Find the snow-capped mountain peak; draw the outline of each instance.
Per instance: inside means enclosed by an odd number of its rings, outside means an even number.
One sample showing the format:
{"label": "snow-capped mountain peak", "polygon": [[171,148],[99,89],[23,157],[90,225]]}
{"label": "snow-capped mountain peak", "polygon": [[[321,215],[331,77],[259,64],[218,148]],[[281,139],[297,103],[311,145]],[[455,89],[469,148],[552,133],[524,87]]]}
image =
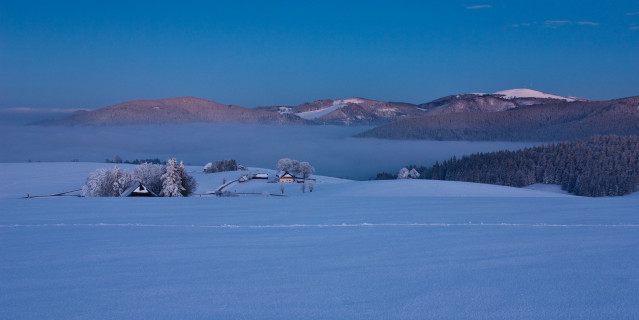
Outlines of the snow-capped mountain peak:
{"label": "snow-capped mountain peak", "polygon": [[570,102],[575,101],[575,99],[570,97],[565,97],[546,93],[530,89],[521,88],[517,89],[513,89],[496,92],[493,94],[498,95],[502,95],[505,99],[526,98],[532,98],[551,99],[564,100]]}
{"label": "snow-capped mountain peak", "polygon": [[356,104],[360,104],[366,101],[363,100],[365,99],[357,98],[347,98],[349,99],[335,100],[334,104],[346,104],[351,103]]}

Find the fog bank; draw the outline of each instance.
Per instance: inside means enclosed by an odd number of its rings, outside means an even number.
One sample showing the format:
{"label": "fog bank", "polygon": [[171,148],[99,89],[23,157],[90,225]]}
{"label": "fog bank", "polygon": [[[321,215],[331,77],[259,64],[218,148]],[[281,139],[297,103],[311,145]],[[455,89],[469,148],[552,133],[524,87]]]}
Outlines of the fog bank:
{"label": "fog bank", "polygon": [[287,157],[310,162],[319,174],[360,180],[367,179],[382,171],[396,173],[401,167],[409,164],[428,165],[456,156],[479,152],[521,148],[536,144],[523,142],[404,141],[352,138],[354,134],[364,131],[369,127],[319,126],[284,126],[213,124],[192,124],[188,125],[89,127],[53,127],[0,125],[0,162],[48,161],[70,161],[76,159],[80,161],[103,162],[117,155],[126,160],[175,157],[193,165],[201,165],[214,160],[235,159],[241,164],[258,167],[273,168],[278,159]]}

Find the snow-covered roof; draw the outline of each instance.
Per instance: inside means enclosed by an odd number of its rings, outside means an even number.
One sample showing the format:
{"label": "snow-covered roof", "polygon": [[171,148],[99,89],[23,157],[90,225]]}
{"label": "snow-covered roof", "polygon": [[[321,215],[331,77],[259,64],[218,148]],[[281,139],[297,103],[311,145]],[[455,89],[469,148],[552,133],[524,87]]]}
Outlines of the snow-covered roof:
{"label": "snow-covered roof", "polygon": [[140,182],[136,181],[128,188],[121,194],[121,197],[127,197],[134,193],[137,194],[144,194],[155,197],[158,197],[158,195],[154,193],[154,192],[150,190]]}
{"label": "snow-covered roof", "polygon": [[287,171],[283,171],[285,172],[281,172],[276,176],[278,179],[285,178],[296,178],[296,177]]}

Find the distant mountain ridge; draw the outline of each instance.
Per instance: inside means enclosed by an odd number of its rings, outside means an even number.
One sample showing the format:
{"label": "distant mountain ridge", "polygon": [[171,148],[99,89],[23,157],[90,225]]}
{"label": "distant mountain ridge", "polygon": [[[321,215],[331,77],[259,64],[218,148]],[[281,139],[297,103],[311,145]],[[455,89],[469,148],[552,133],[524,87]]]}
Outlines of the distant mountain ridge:
{"label": "distant mountain ridge", "polygon": [[463,94],[447,96],[418,106],[423,109],[427,115],[470,112],[496,112],[509,110],[525,106],[554,103],[562,101],[566,102],[585,101],[588,99],[569,97],[564,97],[533,90],[529,89],[513,89],[496,92],[492,94],[480,93]]}
{"label": "distant mountain ridge", "polygon": [[181,97],[156,100],[140,100],[130,101],[91,111],[77,113],[69,117],[58,120],[41,122],[40,125],[119,125],[181,123],[194,123],[198,122],[211,123],[235,123],[296,124],[307,124],[305,120],[298,117],[255,109],[250,109],[234,105],[225,105],[212,101],[191,97]]}
{"label": "distant mountain ridge", "polygon": [[320,124],[349,125],[360,125],[381,124],[421,116],[425,114],[414,104],[398,102],[384,102],[361,98],[347,98],[349,99],[325,100],[319,100],[292,107],[288,106],[282,106],[262,107],[266,110],[276,110],[280,113],[287,114],[293,114],[301,118]]}
{"label": "distant mountain ridge", "polygon": [[418,105],[401,102],[385,102],[356,97],[352,98],[332,100],[328,99],[305,103],[295,106],[271,106],[252,108],[247,108],[235,105],[226,105],[200,98],[188,97],[171,98],[155,100],[141,100],[129,101],[86,112],[79,112],[62,119],[45,121],[36,123],[42,125],[120,125],[180,123],[231,123],[290,124],[375,125],[381,125],[399,121],[427,116],[455,113],[477,113],[496,112],[534,105],[560,102],[584,101],[585,99],[558,96],[528,89],[513,89],[490,94],[465,94],[444,97],[430,102]]}
{"label": "distant mountain ridge", "polygon": [[357,135],[357,137],[366,137],[407,140],[421,139],[426,140],[539,141],[573,140],[596,135],[639,135],[639,96],[606,101],[570,101],[553,99],[554,102],[511,108],[494,112],[465,112],[434,114],[395,122],[377,127]]}
{"label": "distant mountain ridge", "polygon": [[355,98],[336,100],[320,100],[296,106],[276,106],[249,108],[233,105],[226,105],[203,99],[191,97],[181,97],[155,100],[138,100],[125,102],[99,109],[76,113],[68,117],[57,120],[42,121],[35,124],[42,125],[117,125],[183,123],[232,123],[287,124],[306,124],[365,125],[382,124],[423,115],[423,111],[413,104],[397,102],[384,102],[359,98]]}

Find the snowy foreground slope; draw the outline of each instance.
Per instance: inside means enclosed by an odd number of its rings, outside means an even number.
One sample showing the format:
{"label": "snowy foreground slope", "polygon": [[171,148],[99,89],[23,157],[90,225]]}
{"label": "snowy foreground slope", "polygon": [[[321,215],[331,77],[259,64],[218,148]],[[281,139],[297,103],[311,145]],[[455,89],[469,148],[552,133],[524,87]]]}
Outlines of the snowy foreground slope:
{"label": "snowy foreground slope", "polygon": [[[482,185],[462,184],[445,191],[446,183],[419,192],[418,181],[356,182],[327,178],[314,192],[285,197],[110,198],[58,198],[18,199],[8,194],[27,185],[49,192],[50,182],[26,173],[21,164],[0,164],[0,178],[13,187],[0,187],[0,309],[5,319],[115,319],[253,318],[262,319],[421,319],[428,318],[491,319],[546,319],[551,318],[618,319],[639,317],[639,222],[638,196],[598,199],[574,197],[540,191],[521,189],[518,197],[504,189],[494,189],[494,194],[481,194]],[[72,187],[86,175],[79,173],[105,164],[38,164],[56,166],[59,181],[53,186]],[[461,189],[473,197],[451,195],[452,190]],[[24,179],[14,180],[17,172],[22,172]]]}

